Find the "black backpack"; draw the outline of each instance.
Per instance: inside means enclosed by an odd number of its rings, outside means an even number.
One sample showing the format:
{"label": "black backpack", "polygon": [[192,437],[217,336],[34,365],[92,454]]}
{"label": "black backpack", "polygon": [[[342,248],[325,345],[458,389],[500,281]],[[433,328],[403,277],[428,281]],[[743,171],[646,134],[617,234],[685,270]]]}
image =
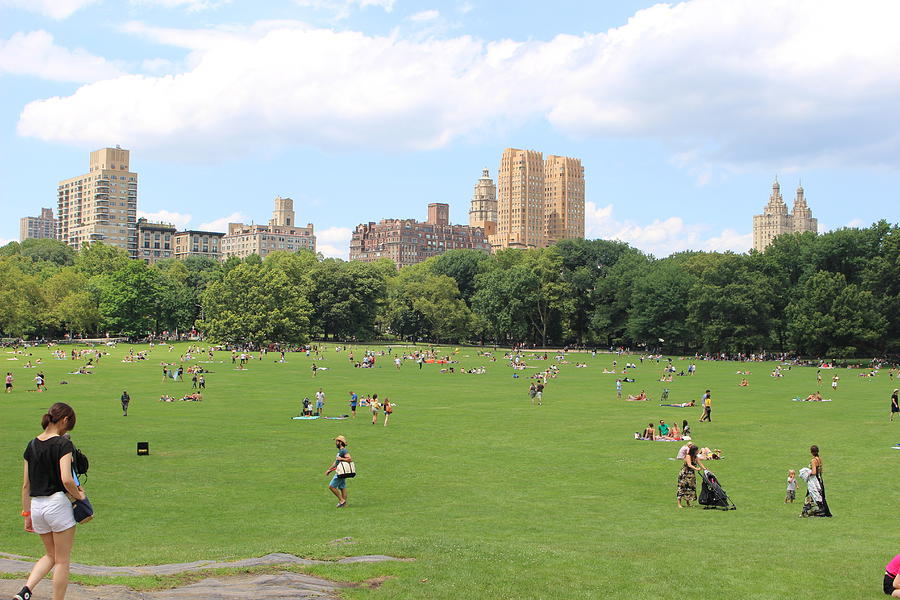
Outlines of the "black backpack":
{"label": "black backpack", "polygon": [[89,468],[89,460],[87,456],[76,447],[73,452],[72,467],[83,483]]}

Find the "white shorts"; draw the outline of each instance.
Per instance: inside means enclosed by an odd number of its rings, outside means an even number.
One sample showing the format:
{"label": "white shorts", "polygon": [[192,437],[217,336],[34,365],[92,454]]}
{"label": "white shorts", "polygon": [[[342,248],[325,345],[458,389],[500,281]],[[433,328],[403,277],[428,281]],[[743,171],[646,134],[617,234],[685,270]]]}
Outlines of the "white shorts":
{"label": "white shorts", "polygon": [[71,502],[63,492],[58,492],[50,496],[32,497],[31,502],[31,515],[33,527],[36,533],[41,534],[64,531],[76,525]]}

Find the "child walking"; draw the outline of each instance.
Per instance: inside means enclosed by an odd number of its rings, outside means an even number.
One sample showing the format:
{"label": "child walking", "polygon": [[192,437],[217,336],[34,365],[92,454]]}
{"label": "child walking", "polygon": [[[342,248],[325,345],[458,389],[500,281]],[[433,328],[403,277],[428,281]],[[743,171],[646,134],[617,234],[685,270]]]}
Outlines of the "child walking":
{"label": "child walking", "polygon": [[793,503],[795,499],[796,491],[797,484],[795,474],[795,470],[792,469],[788,471],[787,486],[786,496],[784,502],[787,503]]}

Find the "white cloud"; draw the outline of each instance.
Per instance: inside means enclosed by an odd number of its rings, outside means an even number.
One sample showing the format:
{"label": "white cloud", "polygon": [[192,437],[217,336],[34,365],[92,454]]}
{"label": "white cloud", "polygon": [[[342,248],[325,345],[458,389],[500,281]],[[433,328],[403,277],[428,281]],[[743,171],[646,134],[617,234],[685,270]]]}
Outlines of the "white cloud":
{"label": "white cloud", "polygon": [[165,209],[155,212],[137,211],[137,217],[141,218],[145,218],[149,221],[154,222],[161,222],[173,224],[179,229],[184,229],[192,218],[192,214],[174,212]]}
{"label": "white cloud", "polygon": [[[836,0],[692,0],[675,4],[660,4],[636,13],[625,25],[605,32],[558,36],[548,41],[479,40],[469,37],[406,37],[397,31],[385,37],[285,23],[245,29],[163,30],[132,23],[133,31],[191,51],[185,73],[160,76],[128,76],[84,86],[70,96],[33,101],[21,113],[18,128],[21,135],[82,145],[115,139],[148,152],[179,146],[213,159],[242,153],[259,146],[303,145],[329,149],[429,149],[541,118],[575,138],[639,137],[661,140],[705,183],[715,176],[713,168],[770,165],[786,168],[838,165],[896,164],[900,156],[900,111],[900,37],[892,30],[900,18],[900,3],[886,0],[863,0],[850,4]],[[306,6],[393,9],[393,0],[294,0]]]}
{"label": "white cloud", "polygon": [[197,12],[205,10],[217,8],[225,4],[229,4],[231,0],[131,0],[132,4],[137,6],[146,5],[158,6],[164,8],[184,8],[189,12]]}
{"label": "white cloud", "polygon": [[440,11],[432,9],[431,10],[427,10],[416,13],[407,18],[412,21],[417,22],[424,22],[434,20],[440,18]]}
{"label": "white cloud", "polygon": [[116,77],[122,72],[118,66],[104,58],[93,55],[81,48],[72,50],[56,45],[51,34],[43,30],[38,30],[25,33],[19,31],[6,40],[0,39],[0,74],[31,76],[54,81],[75,82],[90,82]]}
{"label": "white cloud", "polygon": [[586,237],[590,239],[597,238],[620,240],[657,257],[663,257],[679,251],[692,250],[745,253],[752,247],[752,233],[743,234],[731,229],[725,229],[717,235],[711,235],[708,226],[700,225],[688,225],[679,217],[669,217],[665,219],[657,219],[647,225],[641,225],[629,220],[621,221],[614,218],[612,203],[600,208],[593,202],[587,201],[585,205],[586,220]]}
{"label": "white cloud", "polygon": [[352,235],[352,230],[344,227],[331,227],[324,230],[315,231],[317,251],[321,253],[326,257],[336,258],[349,259],[349,247]]}
{"label": "white cloud", "polygon": [[95,3],[100,0],[0,0],[0,6],[4,5],[33,12],[39,13],[54,19],[60,20],[68,18],[72,14],[82,8]]}
{"label": "white cloud", "polygon": [[198,230],[217,232],[223,232],[227,233],[229,223],[247,223],[249,218],[245,215],[239,212],[235,212],[227,216],[207,222],[202,223],[198,226]]}
{"label": "white cloud", "polygon": [[141,62],[141,69],[146,72],[154,74],[173,73],[175,69],[175,63],[167,59],[159,58],[153,59],[146,59]]}
{"label": "white cloud", "polygon": [[12,239],[0,238],[0,247],[6,246],[8,244],[14,241],[18,241],[19,240]]}
{"label": "white cloud", "polygon": [[388,12],[392,12],[395,4],[395,0],[294,0],[295,4],[305,8],[311,8],[317,10],[323,10],[331,12],[334,19],[340,20],[349,17],[353,9],[364,9],[370,6],[380,8]]}

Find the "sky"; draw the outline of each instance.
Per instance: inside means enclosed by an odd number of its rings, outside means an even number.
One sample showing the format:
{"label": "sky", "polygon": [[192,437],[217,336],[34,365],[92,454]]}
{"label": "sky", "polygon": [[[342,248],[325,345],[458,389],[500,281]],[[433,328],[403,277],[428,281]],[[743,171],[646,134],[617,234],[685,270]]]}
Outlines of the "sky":
{"label": "sky", "polygon": [[900,220],[900,35],[900,2],[889,0],[696,0],[666,4],[625,0],[433,0],[0,0],[0,245],[17,238],[19,218],[56,205],[56,182],[87,172],[89,151],[118,144],[131,151],[131,169],[139,174],[138,215],[188,228],[224,231],[229,221],[265,223],[271,216],[274,196],[293,197],[298,223],[314,223],[321,253],[346,259],[351,233],[356,224],[388,218],[425,218],[428,202],[449,202],[452,222],[466,224],[473,188],[485,167],[495,177],[503,148],[515,147],[580,158],[586,171],[586,237],[621,240],[659,257],[684,249],[746,252],[752,245],[752,216],[763,211],[776,175],[789,206],[800,181],[821,231]]}

